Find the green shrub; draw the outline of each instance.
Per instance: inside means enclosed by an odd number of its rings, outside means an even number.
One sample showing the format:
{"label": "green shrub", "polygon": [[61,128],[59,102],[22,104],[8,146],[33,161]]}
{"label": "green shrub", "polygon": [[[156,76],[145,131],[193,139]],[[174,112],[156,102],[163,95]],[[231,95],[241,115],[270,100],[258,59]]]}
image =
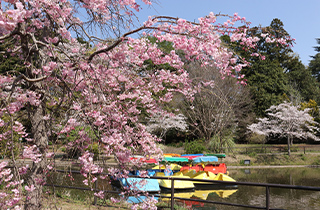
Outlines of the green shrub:
{"label": "green shrub", "polygon": [[90,144],[86,150],[94,154],[94,160],[97,160],[99,156],[100,152],[99,154],[99,145],[96,143],[92,143],[94,144]]}
{"label": "green shrub", "polygon": [[211,151],[215,153],[223,153],[228,151],[232,151],[232,150],[235,146],[234,139],[232,134],[230,134],[228,135],[222,136],[216,135],[211,138],[208,145],[208,149]]}
{"label": "green shrub", "polygon": [[247,155],[250,157],[254,157],[257,156],[257,153],[255,152],[251,152]]}
{"label": "green shrub", "polygon": [[204,145],[204,141],[201,139],[193,141],[189,142],[186,142],[184,145],[185,152],[188,154],[194,154],[203,153],[206,149],[206,147]]}
{"label": "green shrub", "polygon": [[320,160],[318,155],[317,159],[314,160],[312,164],[313,165],[320,165]]}

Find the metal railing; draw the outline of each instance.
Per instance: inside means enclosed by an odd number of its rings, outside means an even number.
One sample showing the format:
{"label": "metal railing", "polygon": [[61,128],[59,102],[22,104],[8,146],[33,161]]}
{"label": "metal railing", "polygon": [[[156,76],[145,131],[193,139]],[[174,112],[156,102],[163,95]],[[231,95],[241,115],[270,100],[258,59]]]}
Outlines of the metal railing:
{"label": "metal railing", "polygon": [[[155,176],[146,178],[150,179],[162,179],[171,180],[171,197],[166,196],[154,195],[155,197],[170,198],[171,200],[171,209],[174,210],[174,200],[176,199],[190,201],[198,201],[198,202],[214,204],[225,205],[239,207],[252,208],[257,209],[278,210],[274,208],[270,208],[270,188],[277,188],[292,189],[301,190],[320,191],[320,187],[304,186],[293,185],[277,184],[262,183],[246,182],[237,182],[239,181],[234,182],[222,181],[210,180],[196,179],[176,177],[158,177]],[[265,187],[266,191],[266,202],[264,207],[258,206],[240,204],[234,203],[222,202],[212,201],[197,199],[185,198],[175,197],[174,182],[176,180],[195,181],[206,182],[215,184],[226,185],[241,185],[248,186]],[[97,192],[98,191],[102,191],[106,193],[117,194],[121,191],[115,191],[101,190],[97,189],[97,180],[94,189],[90,188],[67,186],[51,184],[46,184],[46,186],[66,188],[73,189],[93,191]],[[56,170],[57,172],[80,173],[80,171],[72,171]],[[94,200],[94,205],[98,204],[96,196]],[[128,176],[130,177],[141,178],[145,177],[133,176]]]}

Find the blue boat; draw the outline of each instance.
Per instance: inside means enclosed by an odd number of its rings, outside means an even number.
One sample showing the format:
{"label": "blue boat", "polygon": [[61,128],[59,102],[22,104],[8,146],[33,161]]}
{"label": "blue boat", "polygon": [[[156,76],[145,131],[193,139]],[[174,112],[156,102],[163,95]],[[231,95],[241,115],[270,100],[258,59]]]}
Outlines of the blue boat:
{"label": "blue boat", "polygon": [[[120,184],[123,187],[127,187],[131,190],[135,191],[150,192],[159,192],[160,190],[159,184],[157,180],[158,179],[139,178],[133,177],[129,177],[127,178],[119,178]],[[140,175],[140,171],[138,170],[136,171],[130,172],[129,175],[134,175],[138,176]],[[148,176],[153,176],[155,172],[152,171],[148,171]]]}
{"label": "blue boat", "polygon": [[126,187],[127,187],[131,190],[135,191],[150,192],[159,192],[160,190],[159,184],[157,179],[153,179],[139,178],[127,177],[129,178],[121,178],[119,179],[121,186]]}

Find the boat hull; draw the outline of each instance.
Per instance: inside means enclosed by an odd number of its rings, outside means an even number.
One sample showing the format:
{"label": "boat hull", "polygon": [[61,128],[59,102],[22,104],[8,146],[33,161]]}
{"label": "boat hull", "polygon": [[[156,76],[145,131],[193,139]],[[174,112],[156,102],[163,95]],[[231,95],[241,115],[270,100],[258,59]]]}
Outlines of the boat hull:
{"label": "boat hull", "polygon": [[181,167],[180,171],[187,170],[191,170],[193,169],[197,171],[209,171],[215,174],[221,173],[226,174],[227,172],[227,168],[225,163],[221,163],[219,164],[209,164],[204,167],[203,166],[199,164],[199,165],[190,166],[188,165],[182,166],[182,169]]}
{"label": "boat hull", "polygon": [[[169,179],[160,179],[158,180],[160,188],[162,189],[171,190],[172,180],[169,178],[173,177],[186,178],[190,178],[187,176],[185,176],[181,173],[183,172],[178,172],[171,176],[166,176],[162,173],[156,173],[156,176],[168,178]],[[174,180],[174,190],[193,190],[195,187],[192,181],[182,180]]]}
{"label": "boat hull", "polygon": [[[186,176],[190,177],[191,179],[210,180],[215,181],[213,180],[220,181],[225,181],[234,182],[236,181],[227,175],[220,173],[216,175],[214,173],[207,171],[200,171],[196,172],[195,170],[191,170],[189,171],[183,171],[182,173]],[[237,188],[237,185],[229,184],[225,184],[210,182],[193,181],[193,185],[194,184],[196,189],[222,189]]]}

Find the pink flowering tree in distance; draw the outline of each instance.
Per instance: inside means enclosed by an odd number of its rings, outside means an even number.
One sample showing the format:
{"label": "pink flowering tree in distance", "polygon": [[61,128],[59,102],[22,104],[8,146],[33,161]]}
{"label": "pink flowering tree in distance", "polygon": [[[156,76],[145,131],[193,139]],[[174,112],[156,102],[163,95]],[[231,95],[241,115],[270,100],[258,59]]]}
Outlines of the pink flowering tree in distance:
{"label": "pink flowering tree in distance", "polygon": [[300,110],[299,107],[287,102],[285,102],[276,106],[274,105],[267,109],[267,118],[260,118],[258,123],[252,124],[247,127],[252,132],[262,135],[270,136],[271,135],[275,135],[281,137],[287,137],[288,151],[289,156],[291,152],[290,147],[293,143],[293,138],[304,139],[309,138],[318,141],[320,140],[314,133],[319,129],[314,125],[319,124],[314,121],[313,117],[308,113],[311,110],[309,109]]}
{"label": "pink flowering tree in distance", "polygon": [[[220,40],[220,34],[229,35],[232,42],[239,42],[245,49],[254,47],[259,38],[246,36],[249,25],[245,19],[235,14],[231,16],[211,13],[194,23],[183,19],[164,16],[153,16],[140,25],[135,24],[136,14],[142,6],[151,4],[150,0],[142,0],[141,5],[133,0],[83,0],[79,1],[55,0],[1,0],[0,27],[1,51],[3,58],[17,57],[20,65],[19,71],[14,68],[0,74],[0,141],[4,142],[9,153],[0,163],[0,209],[41,209],[43,187],[46,183],[47,174],[55,168],[56,164],[54,160],[55,150],[48,147],[48,141],[55,142],[66,137],[77,128],[77,137],[67,146],[80,148],[81,152],[79,159],[82,173],[85,177],[84,183],[91,186],[97,179],[99,174],[105,173],[116,177],[125,176],[133,166],[139,167],[142,163],[130,159],[130,155],[139,154],[160,159],[161,152],[156,143],[159,139],[147,131],[142,118],[170,114],[162,109],[162,104],[167,104],[177,94],[183,94],[187,100],[191,100],[196,89],[192,86],[188,74],[184,69],[184,63],[196,60],[204,65],[212,66],[224,76],[232,76],[239,77],[239,82],[244,83],[240,70],[248,63],[228,49]],[[117,168],[106,167],[93,161],[93,156],[88,147],[96,143],[105,156],[114,155],[118,164]],[[174,50],[166,52],[156,44],[164,41],[171,42]],[[152,199],[142,207],[153,208]],[[146,61],[154,63],[154,68],[146,68]],[[198,85],[213,85],[212,81],[208,80]],[[105,197],[102,191],[94,194],[101,198]],[[282,45],[286,40],[271,39]],[[163,64],[170,66],[170,70],[161,68]],[[150,41],[149,36],[155,37],[156,43]],[[216,22],[220,15],[223,23]],[[18,141],[20,150],[16,151]]]}

